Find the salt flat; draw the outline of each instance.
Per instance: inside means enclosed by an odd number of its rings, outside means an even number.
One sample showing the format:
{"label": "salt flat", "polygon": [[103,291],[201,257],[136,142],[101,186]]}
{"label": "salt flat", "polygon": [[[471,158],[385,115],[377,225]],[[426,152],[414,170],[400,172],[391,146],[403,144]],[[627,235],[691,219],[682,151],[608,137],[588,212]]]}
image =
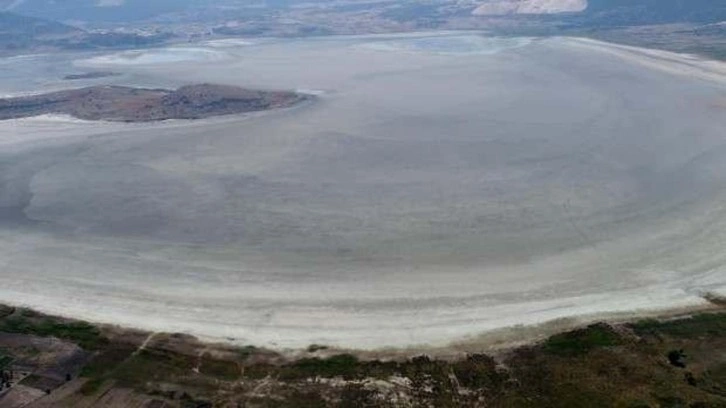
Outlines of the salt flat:
{"label": "salt flat", "polygon": [[[571,316],[589,316],[695,305],[704,292],[726,293],[725,263],[726,89],[720,65],[683,56],[661,54],[574,39],[491,39],[472,34],[439,34],[252,41],[204,50],[203,45],[111,55],[68,55],[63,70],[96,68],[124,73],[114,83],[163,86],[208,82],[263,88],[316,90],[318,102],[281,111],[235,117],[129,125],[40,118],[0,122],[0,301],[29,305],[46,311],[156,330],[173,330],[246,343],[294,348],[319,343],[362,348],[443,344],[489,330]],[[58,57],[37,61],[32,73],[43,72],[46,79],[19,86],[20,68],[0,80],[0,94],[59,88],[52,76],[62,69],[43,69]]]}

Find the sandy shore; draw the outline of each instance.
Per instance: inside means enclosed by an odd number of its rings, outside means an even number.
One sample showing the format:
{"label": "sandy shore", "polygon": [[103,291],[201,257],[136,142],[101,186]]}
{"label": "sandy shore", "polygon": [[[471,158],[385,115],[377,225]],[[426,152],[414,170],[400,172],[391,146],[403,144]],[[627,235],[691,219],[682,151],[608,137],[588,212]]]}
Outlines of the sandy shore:
{"label": "sandy shore", "polygon": [[726,62],[707,59],[696,55],[677,53],[668,51],[617,44],[581,37],[564,37],[565,41],[574,46],[585,47],[589,50],[594,50],[618,57],[626,61],[671,74],[676,75],[696,78],[721,84],[726,80]]}

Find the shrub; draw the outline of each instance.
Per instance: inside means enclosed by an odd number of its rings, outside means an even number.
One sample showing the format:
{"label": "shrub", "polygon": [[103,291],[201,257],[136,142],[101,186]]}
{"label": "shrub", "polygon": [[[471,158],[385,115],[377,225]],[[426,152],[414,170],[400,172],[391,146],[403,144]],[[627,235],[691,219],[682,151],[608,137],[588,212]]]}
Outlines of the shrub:
{"label": "shrub", "polygon": [[601,347],[609,347],[618,345],[622,342],[620,336],[616,333],[608,326],[604,324],[595,324],[585,328],[555,335],[546,340],[543,346],[544,351],[553,354],[565,356],[576,356],[588,353],[593,349]]}

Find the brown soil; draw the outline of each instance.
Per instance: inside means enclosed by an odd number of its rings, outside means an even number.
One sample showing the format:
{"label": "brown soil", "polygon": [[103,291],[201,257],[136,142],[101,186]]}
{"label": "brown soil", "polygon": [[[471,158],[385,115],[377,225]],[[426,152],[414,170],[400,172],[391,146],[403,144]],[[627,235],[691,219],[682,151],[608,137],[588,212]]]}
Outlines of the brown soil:
{"label": "brown soil", "polygon": [[199,84],[184,86],[176,90],[135,88],[120,86],[96,86],[55,92],[46,94],[0,99],[0,120],[19,118],[48,114],[65,114],[86,120],[99,120],[129,122],[143,122],[173,119],[198,119],[221,115],[235,114],[288,107],[311,97],[292,92],[255,90],[223,85]]}

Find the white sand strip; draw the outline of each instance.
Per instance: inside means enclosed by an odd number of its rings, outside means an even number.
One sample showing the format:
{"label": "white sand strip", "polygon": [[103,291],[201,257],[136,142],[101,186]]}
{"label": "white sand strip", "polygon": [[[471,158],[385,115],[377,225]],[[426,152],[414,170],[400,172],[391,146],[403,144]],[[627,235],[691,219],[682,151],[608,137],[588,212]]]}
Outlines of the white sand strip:
{"label": "white sand strip", "polygon": [[677,53],[669,51],[652,49],[618,44],[580,37],[563,37],[564,41],[573,46],[586,47],[587,49],[615,56],[626,61],[671,74],[721,83],[726,82],[726,62],[706,59],[697,55]]}

